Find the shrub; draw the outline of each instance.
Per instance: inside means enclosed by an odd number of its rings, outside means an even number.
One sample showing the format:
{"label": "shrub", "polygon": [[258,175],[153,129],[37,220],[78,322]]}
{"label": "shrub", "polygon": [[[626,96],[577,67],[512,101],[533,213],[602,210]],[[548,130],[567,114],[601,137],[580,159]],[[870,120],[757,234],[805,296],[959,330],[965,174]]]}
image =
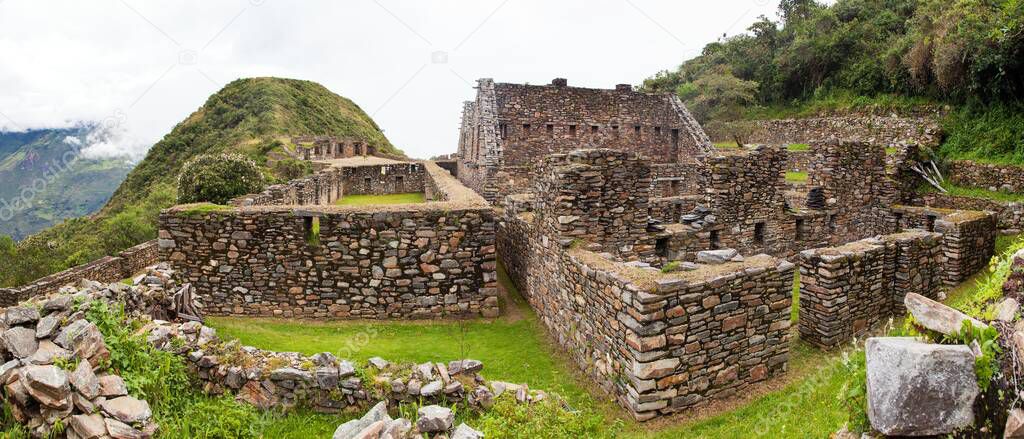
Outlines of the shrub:
{"label": "shrub", "polygon": [[263,176],[255,162],[240,155],[234,154],[223,154],[219,155],[201,155],[186,163],[178,179],[178,203],[185,203],[209,202],[219,204],[225,204],[234,197],[261,191],[265,183]]}
{"label": "shrub", "polygon": [[312,166],[309,162],[292,158],[285,158],[274,162],[271,169],[275,177],[283,181],[293,180],[311,174],[313,170]]}

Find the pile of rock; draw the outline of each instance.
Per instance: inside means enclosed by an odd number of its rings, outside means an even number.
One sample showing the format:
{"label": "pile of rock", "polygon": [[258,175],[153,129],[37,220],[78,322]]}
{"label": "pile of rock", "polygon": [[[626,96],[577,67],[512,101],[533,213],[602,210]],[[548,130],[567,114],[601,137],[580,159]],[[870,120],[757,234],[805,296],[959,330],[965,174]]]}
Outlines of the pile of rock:
{"label": "pile of rock", "polygon": [[152,436],[157,431],[148,402],[129,396],[124,379],[103,367],[111,355],[96,325],[85,319],[85,312],[95,300],[111,300],[119,286],[103,286],[87,281],[82,283],[83,288],[72,295],[61,295],[52,299],[27,302],[21,306],[7,308],[0,319],[0,353],[4,362],[0,369],[0,374],[7,402],[16,421],[26,426],[34,437],[45,437],[53,433],[54,425],[67,426],[67,436],[77,438],[136,438]]}
{"label": "pile of rock", "polygon": [[483,434],[463,423],[453,429],[454,419],[454,414],[451,409],[442,406],[432,405],[421,407],[417,412],[417,419],[415,423],[405,418],[392,419],[388,413],[388,401],[382,401],[377,404],[361,418],[347,422],[339,426],[333,435],[333,439],[397,439],[430,437],[437,438],[462,439],[483,439]]}
{"label": "pile of rock", "polygon": [[681,223],[691,227],[696,230],[701,230],[706,226],[715,224],[717,217],[712,213],[710,209],[702,205],[697,205],[691,213],[683,215],[680,219]]}

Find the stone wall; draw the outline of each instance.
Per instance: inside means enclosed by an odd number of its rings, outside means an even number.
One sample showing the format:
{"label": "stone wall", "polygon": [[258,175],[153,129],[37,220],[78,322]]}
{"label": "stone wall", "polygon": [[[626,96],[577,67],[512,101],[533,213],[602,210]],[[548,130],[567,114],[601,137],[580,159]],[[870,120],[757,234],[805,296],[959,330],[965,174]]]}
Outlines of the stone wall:
{"label": "stone wall", "polygon": [[998,229],[1003,230],[1013,229],[1017,230],[1024,229],[1024,203],[1018,202],[1005,202],[979,198],[957,196],[939,193],[929,193],[918,197],[915,204],[944,209],[960,209],[995,212],[997,216]]}
{"label": "stone wall", "polygon": [[942,282],[942,235],[923,231],[914,231],[858,241],[836,247],[808,250],[800,253],[800,311],[799,328],[801,339],[825,348],[835,347],[872,328],[892,315],[902,312],[903,297],[911,291],[934,299]]}
{"label": "stone wall", "polygon": [[567,243],[576,240],[600,246],[602,250],[628,258],[653,254],[653,243],[647,232],[648,201],[651,187],[650,168],[637,155],[609,149],[571,151],[567,154],[557,154],[546,157],[536,183],[536,209],[546,211],[539,225],[550,238]]}
{"label": "stone wall", "polygon": [[650,164],[652,179],[652,197],[671,197],[687,195],[702,194],[708,182],[708,170],[705,163],[694,163]]}
{"label": "stone wall", "polygon": [[833,140],[811,144],[814,156],[809,169],[807,187],[822,189],[821,200],[826,208],[835,212],[830,221],[830,233],[834,243],[848,242],[876,235],[897,232],[896,222],[890,208],[897,198],[895,184],[886,173],[885,150],[881,147],[861,142]]}
{"label": "stone wall", "polygon": [[1024,192],[1024,166],[1001,165],[981,163],[970,161],[954,161],[948,164],[948,179],[955,184],[965,186],[1012,192]]}
{"label": "stone wall", "polygon": [[714,150],[710,141],[682,103],[673,94],[650,94],[635,92],[627,85],[608,90],[567,87],[564,79],[554,81],[552,85],[544,86],[498,83],[490,79],[480,79],[475,102],[467,102],[464,107],[459,146],[459,162],[457,174],[462,181],[492,202],[503,200],[505,196],[521,192],[529,186],[530,167],[549,154],[562,153],[581,148],[605,148],[631,152],[642,155],[649,161],[659,163],[693,162]]}
{"label": "stone wall", "polygon": [[[498,249],[511,279],[525,296],[549,331],[576,363],[638,420],[646,420],[692,408],[713,399],[735,395],[751,384],[785,372],[789,346],[789,313],[794,266],[766,255],[748,257],[745,262],[702,267],[690,272],[663,273],[642,264],[621,262],[613,252],[599,253],[611,239],[640,231],[615,232],[611,238],[603,234],[569,234],[577,228],[564,226],[567,211],[580,218],[597,217],[596,224],[580,228],[588,230],[626,221],[645,207],[622,202],[631,197],[643,197],[644,189],[631,193],[630,186],[648,187],[646,173],[635,168],[634,157],[613,150],[588,150],[553,156],[545,165],[544,178],[537,180],[534,195],[507,196],[498,228]],[[559,193],[546,190],[555,186],[563,188]],[[616,178],[617,184],[607,184],[608,177]],[[618,199],[608,208],[604,203]]]}
{"label": "stone wall", "polygon": [[851,116],[833,116],[812,118],[760,120],[720,124],[708,124],[707,130],[710,137],[718,141],[732,140],[733,134],[741,133],[747,143],[757,143],[783,145],[790,144],[808,144],[836,138],[851,139],[877,145],[894,145],[901,142],[915,143],[927,146],[937,146],[941,140],[942,130],[935,115],[905,116],[853,115]]}
{"label": "stone wall", "polygon": [[949,285],[957,285],[986,267],[994,253],[997,230],[997,219],[993,212],[940,209],[921,207],[895,206],[893,210],[902,229],[915,228],[943,233],[942,249],[946,260],[944,264],[944,281]]}
{"label": "stone wall", "polygon": [[718,239],[709,248],[735,248],[746,254],[781,252],[788,248],[794,237],[794,232],[790,226],[791,221],[785,215],[783,194],[785,189],[784,170],[787,152],[783,148],[762,146],[754,150],[730,151],[708,159],[710,180],[706,191],[706,205],[715,217],[714,221],[705,227],[709,230],[717,231]]}
{"label": "stone wall", "polygon": [[377,151],[374,146],[367,144],[365,140],[357,139],[340,138],[328,136],[296,136],[290,140],[297,146],[296,153],[300,158],[307,160],[326,160],[368,155],[376,155]]}
{"label": "stone wall", "polygon": [[241,196],[231,201],[230,205],[239,206],[304,205],[330,205],[347,195],[357,195],[366,194],[379,195],[399,193],[424,192],[428,177],[424,162],[409,162],[405,163],[336,167],[328,167],[309,176],[265,188],[261,193]]}
{"label": "stone wall", "polygon": [[498,314],[493,210],[478,196],[433,163],[424,163],[433,197],[444,201],[382,206],[253,206],[205,212],[192,206],[177,206],[160,213],[160,259],[170,262],[179,283],[190,282],[195,286],[209,314],[295,317],[300,318],[430,318],[478,315],[492,317]]}
{"label": "stone wall", "polygon": [[806,172],[810,167],[811,161],[813,158],[813,153],[810,151],[787,151],[786,171],[801,171]]}
{"label": "stone wall", "polygon": [[0,306],[11,306],[35,296],[49,294],[57,291],[63,286],[77,283],[82,280],[86,279],[104,282],[115,282],[132,276],[141,271],[147,266],[157,262],[158,254],[157,240],[153,240],[138,245],[125,250],[116,256],[109,256],[41,278],[30,284],[21,287],[0,289]]}

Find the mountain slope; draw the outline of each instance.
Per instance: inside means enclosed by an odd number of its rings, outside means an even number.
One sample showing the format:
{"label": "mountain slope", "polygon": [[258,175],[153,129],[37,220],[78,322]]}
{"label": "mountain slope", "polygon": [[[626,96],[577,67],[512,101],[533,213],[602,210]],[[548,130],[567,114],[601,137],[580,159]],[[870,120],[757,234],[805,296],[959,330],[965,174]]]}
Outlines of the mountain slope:
{"label": "mountain slope", "polygon": [[94,217],[73,219],[29,237],[12,249],[0,239],[0,259],[9,259],[11,264],[0,264],[0,286],[23,284],[42,276],[113,253],[156,236],[158,211],[175,203],[175,180],[185,162],[200,153],[237,152],[251,157],[263,165],[268,154],[282,151],[288,137],[298,135],[330,135],[361,138],[382,152],[403,155],[387,139],[376,124],[353,102],[309,81],[273,78],[252,78],[233,81],[208,99],[205,104],[178,125],[149,151],[144,160],[133,169],[105,206]]}
{"label": "mountain slope", "polygon": [[132,202],[144,198],[154,186],[163,183],[172,184],[184,163],[190,158],[200,154],[223,152],[238,152],[249,156],[263,164],[268,153],[282,146],[281,141],[290,136],[303,135],[329,135],[361,138],[382,152],[403,155],[387,139],[376,124],[363,110],[350,100],[334,93],[319,84],[309,81],[275,78],[249,78],[234,81],[209,98],[204,105],[177,126],[150,150],[145,159],[133,170],[105,208],[104,212],[115,211]]}
{"label": "mountain slope", "polygon": [[89,158],[81,155],[80,150],[93,128],[87,125],[75,128],[31,130],[19,133],[0,133],[0,234],[9,235],[18,240],[68,218],[91,214],[103,205],[132,168],[132,164],[124,158]]}

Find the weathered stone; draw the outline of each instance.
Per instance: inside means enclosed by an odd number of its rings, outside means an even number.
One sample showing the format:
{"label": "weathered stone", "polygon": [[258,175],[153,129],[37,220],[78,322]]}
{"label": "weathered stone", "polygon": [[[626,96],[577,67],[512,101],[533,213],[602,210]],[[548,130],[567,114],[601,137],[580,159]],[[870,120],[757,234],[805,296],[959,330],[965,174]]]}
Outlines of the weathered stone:
{"label": "weathered stone", "polygon": [[1006,298],[997,305],[995,312],[995,319],[999,321],[1012,322],[1015,318],[1020,306],[1019,302],[1012,298]]}
{"label": "weathered stone", "polygon": [[974,327],[986,329],[987,325],[954,309],[915,293],[910,293],[905,296],[904,302],[907,309],[913,316],[916,323],[928,329],[947,335],[957,334],[961,329],[964,321],[970,322]]}
{"label": "weathered stone", "polygon": [[873,429],[887,435],[938,435],[950,433],[959,428],[972,425],[974,421],[973,404],[979,390],[974,370],[974,357],[969,348],[961,345],[941,345],[924,343],[913,338],[887,337],[869,338],[866,344],[867,370],[868,414]]}
{"label": "weathered stone", "polygon": [[148,437],[145,433],[132,427],[132,426],[113,418],[105,418],[104,421],[108,434],[115,439],[142,439]]}
{"label": "weathered stone", "polygon": [[136,399],[130,396],[121,396],[116,398],[103,401],[99,404],[102,411],[108,415],[122,422],[129,424],[147,421],[152,415],[151,409],[146,401]]}
{"label": "weathered stone", "polygon": [[81,359],[76,367],[69,377],[70,384],[83,396],[90,401],[100,395],[100,382],[94,373],[91,365],[87,359]]}
{"label": "weathered stone", "polygon": [[384,421],[386,423],[392,420],[387,411],[387,401],[380,401],[375,405],[361,418],[349,421],[340,425],[333,434],[333,439],[352,439],[358,437],[357,434],[376,422]]}
{"label": "weathered stone", "polygon": [[483,439],[484,437],[483,433],[474,429],[470,427],[464,423],[461,423],[455,430],[451,435],[451,439]]}
{"label": "weathered stone", "polygon": [[306,371],[289,367],[281,368],[271,371],[270,376],[271,380],[276,381],[286,380],[293,381],[299,381],[309,383],[313,383],[313,378],[312,374]]}
{"label": "weathered stone", "polygon": [[24,375],[25,387],[29,394],[45,406],[57,409],[63,409],[71,406],[70,393],[70,388],[67,375],[64,370],[52,365],[45,366],[26,366]]}
{"label": "weathered stone", "polygon": [[45,338],[50,338],[59,325],[63,316],[59,314],[50,314],[40,319],[36,327],[36,337],[40,339]]}
{"label": "weathered stone", "polygon": [[107,434],[107,429],[102,415],[98,414],[81,414],[70,417],[69,426],[80,439],[95,439],[103,437]]}
{"label": "weathered stone", "polygon": [[109,397],[107,398],[127,395],[127,388],[121,376],[110,374],[97,377],[99,388],[100,396]]}
{"label": "weathered stone", "polygon": [[412,423],[408,419],[402,418],[398,418],[387,423],[387,424],[380,434],[380,439],[404,439],[408,437],[409,433],[412,429]]}
{"label": "weathered stone", "polygon": [[709,264],[722,264],[729,261],[737,256],[738,252],[734,249],[722,249],[720,250],[707,250],[698,252],[696,257],[698,263]]}
{"label": "weathered stone", "polygon": [[383,369],[387,368],[390,363],[383,359],[379,357],[371,357],[368,361],[369,365],[379,370],[383,370]]}
{"label": "weathered stone", "polygon": [[47,339],[44,339],[39,342],[37,350],[29,357],[25,361],[30,364],[39,365],[49,365],[54,363],[59,358],[70,358],[70,353]]}
{"label": "weathered stone", "polygon": [[418,410],[418,419],[416,423],[417,429],[421,432],[432,433],[443,432],[447,431],[451,428],[454,421],[454,415],[450,409],[445,407],[434,405],[422,407]]}
{"label": "weathered stone", "polygon": [[427,397],[437,396],[441,391],[443,387],[443,383],[439,380],[435,380],[423,386],[420,390],[420,395]]}
{"label": "weathered stone", "polygon": [[38,348],[38,342],[35,336],[35,330],[22,327],[14,327],[3,332],[2,336],[2,340],[5,349],[17,358],[26,358],[35,353]]}
{"label": "weathered stone", "polygon": [[11,327],[33,323],[39,320],[40,314],[38,309],[30,306],[15,306],[6,309],[4,316],[6,324]]}
{"label": "weathered stone", "polygon": [[1018,408],[1009,410],[1004,430],[1004,439],[1024,439],[1024,409]]}

